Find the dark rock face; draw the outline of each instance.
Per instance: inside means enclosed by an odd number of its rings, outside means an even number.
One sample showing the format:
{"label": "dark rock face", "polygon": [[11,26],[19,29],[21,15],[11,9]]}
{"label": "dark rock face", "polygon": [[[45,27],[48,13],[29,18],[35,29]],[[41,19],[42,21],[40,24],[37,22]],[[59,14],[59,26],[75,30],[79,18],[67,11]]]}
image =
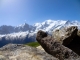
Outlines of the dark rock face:
{"label": "dark rock face", "polygon": [[77,36],[76,34],[75,36],[71,42],[69,42],[71,43],[66,46],[75,52],[79,55],[80,55],[80,34],[79,36],[80,32],[79,34],[80,30],[78,30],[77,32]]}
{"label": "dark rock face", "polygon": [[[61,43],[52,37],[53,36],[48,35],[44,32],[40,30],[41,31],[38,31],[36,38],[36,39],[41,45],[45,51],[49,54],[50,54],[55,57],[59,59],[60,60],[73,60],[71,59],[75,60],[79,59],[80,60],[80,59],[79,55],[78,55],[70,49],[61,44]],[[73,30],[72,29],[72,31],[73,31]],[[70,36],[71,36],[71,35],[70,34]]]}
{"label": "dark rock face", "polygon": [[70,42],[74,39],[77,34],[78,29],[77,28],[76,26],[73,26],[71,27],[67,29],[66,28],[66,32],[65,37],[67,37],[63,39],[63,45],[68,46],[66,45],[70,44]]}

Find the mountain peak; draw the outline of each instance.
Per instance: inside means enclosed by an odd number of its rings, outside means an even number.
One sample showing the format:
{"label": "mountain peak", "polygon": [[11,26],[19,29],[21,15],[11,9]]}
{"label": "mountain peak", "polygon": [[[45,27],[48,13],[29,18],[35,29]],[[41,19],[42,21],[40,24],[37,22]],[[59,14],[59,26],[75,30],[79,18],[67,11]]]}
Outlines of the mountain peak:
{"label": "mountain peak", "polygon": [[17,27],[22,27],[29,24],[25,23],[20,25]]}
{"label": "mountain peak", "polygon": [[[75,21],[63,20],[54,20],[48,19],[50,20],[45,20],[45,21],[40,23],[36,23],[32,26],[26,23],[20,25],[15,27],[11,26],[6,26],[8,25],[2,26],[0,26],[0,34],[3,34],[16,32],[23,31],[21,32],[26,31],[32,31],[37,32],[39,30],[50,31],[61,28],[61,27],[70,26],[75,26],[73,25],[80,27],[80,25],[79,21]],[[6,28],[6,32],[5,30]]]}
{"label": "mountain peak", "polygon": [[50,20],[46,20],[45,22],[52,22],[54,20],[48,19]]}

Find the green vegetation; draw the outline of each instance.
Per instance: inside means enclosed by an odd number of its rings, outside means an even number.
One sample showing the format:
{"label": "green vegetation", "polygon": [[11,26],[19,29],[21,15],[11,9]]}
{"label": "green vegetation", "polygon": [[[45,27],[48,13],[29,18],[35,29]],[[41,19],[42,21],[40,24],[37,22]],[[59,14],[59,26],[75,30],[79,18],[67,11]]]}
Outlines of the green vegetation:
{"label": "green vegetation", "polygon": [[33,42],[25,44],[26,45],[34,47],[36,47],[40,45],[38,42]]}

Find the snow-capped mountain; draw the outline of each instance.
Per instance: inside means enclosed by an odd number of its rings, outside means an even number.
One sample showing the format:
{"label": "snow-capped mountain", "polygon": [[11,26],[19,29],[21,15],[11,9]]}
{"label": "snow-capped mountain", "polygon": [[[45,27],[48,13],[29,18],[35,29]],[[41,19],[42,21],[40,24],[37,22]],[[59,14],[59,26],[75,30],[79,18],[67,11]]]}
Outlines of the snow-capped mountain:
{"label": "snow-capped mountain", "polygon": [[53,33],[51,32],[54,31],[54,30],[62,28],[66,26],[68,27],[69,26],[78,26],[79,30],[80,28],[80,22],[76,21],[72,21],[66,20],[68,21],[62,20],[47,20],[41,23],[35,23],[33,26],[26,23],[25,23],[21,25],[13,27],[15,26],[8,26],[6,25],[0,26],[0,43],[3,45],[0,45],[1,46],[2,46],[9,43],[20,43],[21,44],[31,42],[36,41],[36,37],[35,39],[36,35],[36,34],[38,30],[42,30],[48,32],[49,34]]}
{"label": "snow-capped mountain", "polygon": [[37,31],[41,29],[41,30],[48,31],[48,32],[53,30],[57,28],[57,29],[63,26],[66,22],[67,21],[59,20],[55,21],[51,20],[47,20],[41,23],[37,23],[33,25],[37,28],[36,29],[35,31]]}
{"label": "snow-capped mountain", "polygon": [[70,20],[66,21],[65,25],[64,26],[64,27],[67,26],[65,27],[70,26],[77,26],[80,30],[80,22],[78,21],[68,21]]}
{"label": "snow-capped mountain", "polygon": [[41,30],[46,31],[50,33],[54,30],[59,29],[64,27],[73,26],[78,26],[79,30],[80,28],[80,22],[76,21],[72,21],[66,20],[68,21],[62,20],[47,20],[41,23],[37,23],[33,25],[36,27],[35,31]]}
{"label": "snow-capped mountain", "polygon": [[30,33],[36,32],[35,33],[39,30],[48,31],[46,32],[52,31],[56,29],[58,29],[62,27],[69,26],[75,26],[73,25],[80,27],[80,22],[76,21],[72,21],[72,22],[68,20],[67,21],[63,20],[47,20],[41,23],[35,23],[33,26],[26,23],[25,23],[21,25],[17,26],[13,27],[15,26],[8,26],[6,25],[0,26],[0,34],[2,35],[3,34],[7,34],[20,32],[24,32],[28,31]]}
{"label": "snow-capped mountain", "polygon": [[28,31],[30,32],[31,30],[34,31],[34,27],[30,25],[29,25],[26,23],[23,24],[18,26],[13,29],[15,29],[14,32],[18,32],[23,31],[21,32]]}
{"label": "snow-capped mountain", "polygon": [[23,24],[18,26],[13,27],[15,26],[8,26],[6,25],[0,26],[0,34],[5,34],[16,33],[14,32],[18,33],[16,32],[22,32],[29,31],[30,33],[31,30],[34,31],[34,27],[30,25],[29,25],[26,23]]}

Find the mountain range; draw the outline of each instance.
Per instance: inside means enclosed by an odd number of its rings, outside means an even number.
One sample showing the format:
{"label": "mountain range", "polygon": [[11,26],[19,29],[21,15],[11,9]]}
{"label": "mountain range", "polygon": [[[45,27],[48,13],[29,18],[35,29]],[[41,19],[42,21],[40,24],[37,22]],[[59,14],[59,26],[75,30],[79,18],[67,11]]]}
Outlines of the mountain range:
{"label": "mountain range", "polygon": [[26,23],[22,24],[18,26],[10,26],[4,25],[0,26],[0,47],[1,47],[6,44],[11,43],[23,44],[24,43],[32,42],[36,41],[36,37],[35,39],[37,31],[42,30],[49,33],[50,34],[52,34],[52,30],[53,31],[57,29],[64,28],[62,27],[74,26],[78,26],[79,30],[80,28],[80,22],[78,21],[72,21],[66,20],[68,21],[62,20],[47,20],[41,23],[35,23],[34,25],[30,25]]}

